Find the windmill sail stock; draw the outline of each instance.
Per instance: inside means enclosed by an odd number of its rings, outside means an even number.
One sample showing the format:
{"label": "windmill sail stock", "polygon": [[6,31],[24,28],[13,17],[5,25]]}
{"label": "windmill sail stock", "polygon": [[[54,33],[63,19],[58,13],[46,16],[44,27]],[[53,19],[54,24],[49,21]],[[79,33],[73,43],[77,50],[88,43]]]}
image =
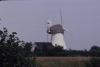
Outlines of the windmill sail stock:
{"label": "windmill sail stock", "polygon": [[61,20],[61,25],[64,31],[65,31],[69,33],[74,34],[68,30],[64,29],[63,24],[62,17],[62,13],[61,8],[59,8],[60,12]]}
{"label": "windmill sail stock", "polygon": [[60,12],[61,20],[61,26],[63,27],[62,15],[61,8],[59,8]]}

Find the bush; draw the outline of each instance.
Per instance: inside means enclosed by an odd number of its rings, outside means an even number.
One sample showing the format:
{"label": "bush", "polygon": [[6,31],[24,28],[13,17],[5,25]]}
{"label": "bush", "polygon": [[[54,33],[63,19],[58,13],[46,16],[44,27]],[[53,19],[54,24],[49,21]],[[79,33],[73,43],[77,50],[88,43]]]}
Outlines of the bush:
{"label": "bush", "polygon": [[92,66],[93,67],[100,67],[100,58],[92,58],[90,61],[90,62]]}
{"label": "bush", "polygon": [[[25,54],[25,50],[24,52],[23,46],[26,44],[24,42],[19,40],[19,38],[14,35],[18,34],[16,32],[12,32],[14,33],[8,35],[8,32],[6,28],[4,28],[4,31],[1,31],[0,29],[0,67],[35,67],[36,65],[35,60],[37,59],[35,58],[31,59],[33,58],[27,58],[26,60]],[[22,46],[19,46],[20,45]]]}
{"label": "bush", "polygon": [[92,67],[92,66],[90,62],[91,61],[84,61],[84,63],[85,67]]}

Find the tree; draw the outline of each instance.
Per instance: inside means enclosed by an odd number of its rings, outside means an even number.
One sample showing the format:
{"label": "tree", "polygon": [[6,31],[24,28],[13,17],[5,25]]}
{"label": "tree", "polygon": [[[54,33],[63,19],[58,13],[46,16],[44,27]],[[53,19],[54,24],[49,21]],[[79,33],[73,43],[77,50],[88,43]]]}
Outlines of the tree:
{"label": "tree", "polygon": [[100,47],[96,46],[92,46],[90,50],[90,51],[95,52],[100,51]]}
{"label": "tree", "polygon": [[[13,33],[8,35],[8,30],[6,28],[2,28],[5,30],[3,31],[0,30],[0,67],[28,67],[35,66],[35,58],[34,58],[30,60],[30,58],[27,58],[26,60],[25,53],[25,52],[22,46],[23,46],[26,44],[24,42],[19,40],[19,38],[14,35],[18,34],[15,32],[11,32]],[[21,46],[19,46],[20,44]]]}
{"label": "tree", "polygon": [[24,46],[24,51],[26,52],[25,55],[27,57],[31,55],[32,54],[31,50],[32,46],[32,43],[30,42],[28,43],[27,41]]}

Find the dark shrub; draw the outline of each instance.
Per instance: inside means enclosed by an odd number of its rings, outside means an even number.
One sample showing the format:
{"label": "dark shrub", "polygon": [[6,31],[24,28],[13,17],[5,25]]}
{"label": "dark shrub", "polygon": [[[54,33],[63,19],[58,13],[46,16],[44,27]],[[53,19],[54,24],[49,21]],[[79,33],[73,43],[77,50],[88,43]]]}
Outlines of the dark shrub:
{"label": "dark shrub", "polygon": [[[23,44],[24,45],[26,44],[24,42],[19,40],[19,38],[14,35],[18,33],[14,32],[12,34],[8,35],[8,32],[6,28],[4,28],[4,31],[1,31],[0,29],[0,67],[35,67],[36,65],[35,60],[36,58],[31,59],[33,58],[27,58],[26,60],[25,53],[25,52],[23,48]],[[20,45],[22,46],[19,46]]]}
{"label": "dark shrub", "polygon": [[100,58],[92,58],[90,61],[90,62],[92,66],[93,67],[100,67]]}

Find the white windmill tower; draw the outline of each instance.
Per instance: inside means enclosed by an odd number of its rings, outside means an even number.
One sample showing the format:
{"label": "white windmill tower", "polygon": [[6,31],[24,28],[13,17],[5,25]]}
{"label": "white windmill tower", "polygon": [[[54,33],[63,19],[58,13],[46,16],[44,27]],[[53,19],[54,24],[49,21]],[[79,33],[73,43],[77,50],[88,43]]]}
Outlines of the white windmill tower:
{"label": "white windmill tower", "polygon": [[64,31],[66,31],[72,33],[70,31],[66,30],[63,28],[62,19],[61,11],[60,9],[61,20],[61,24],[62,25],[58,24],[51,26],[51,21],[49,20],[46,21],[47,31],[48,34],[51,34],[51,42],[53,46],[62,46],[64,50],[65,48],[66,50],[66,47],[64,35]]}

